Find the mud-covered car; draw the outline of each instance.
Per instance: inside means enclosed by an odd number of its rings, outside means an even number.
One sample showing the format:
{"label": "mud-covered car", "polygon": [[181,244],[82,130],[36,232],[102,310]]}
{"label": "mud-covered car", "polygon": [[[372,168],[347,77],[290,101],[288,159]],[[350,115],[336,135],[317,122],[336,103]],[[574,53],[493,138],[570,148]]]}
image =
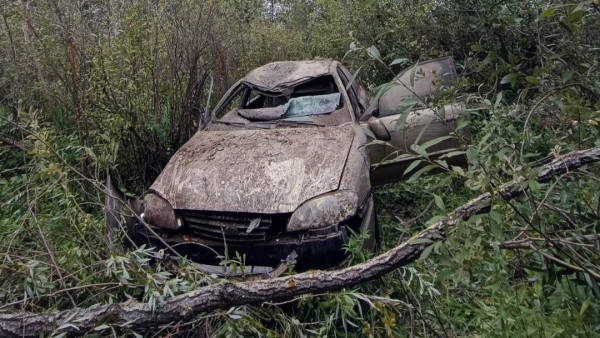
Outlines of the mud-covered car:
{"label": "mud-covered car", "polygon": [[[296,262],[296,270],[334,266],[344,258],[343,246],[348,242],[350,233],[366,232],[371,235],[364,245],[373,246],[376,235],[372,186],[401,179],[405,170],[419,155],[396,156],[418,139],[419,145],[442,136],[454,135],[457,120],[466,113],[460,102],[445,105],[444,116],[428,108],[414,109],[402,116],[407,102],[429,103],[432,97],[447,89],[457,75],[452,58],[447,57],[421,63],[397,77],[393,85],[374,102],[368,103],[366,92],[343,65],[335,61],[309,61],[275,62],[255,69],[231,87],[205,120],[204,126],[176,152],[149,190],[138,210],[143,221],[129,223],[129,237],[138,245],[146,243],[161,248],[169,246],[180,254],[204,264],[217,264],[225,257],[240,257],[246,266],[274,267],[291,256]],[[433,157],[455,151],[460,144],[454,136],[424,149]],[[445,159],[450,162],[462,160],[456,156]],[[374,137],[383,142],[367,145]]]}

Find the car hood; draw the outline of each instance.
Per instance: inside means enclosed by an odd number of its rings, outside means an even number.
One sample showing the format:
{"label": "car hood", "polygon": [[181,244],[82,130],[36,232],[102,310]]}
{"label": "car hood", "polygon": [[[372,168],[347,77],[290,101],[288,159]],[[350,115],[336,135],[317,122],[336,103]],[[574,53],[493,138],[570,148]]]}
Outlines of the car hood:
{"label": "car hood", "polygon": [[150,189],[171,203],[174,209],[184,209],[214,211],[262,213],[285,213],[292,212],[303,202],[315,196],[338,189],[340,181],[354,137],[354,131],[351,125],[344,126],[317,128],[299,128],[227,131],[199,131],[183,146],[177,151]]}

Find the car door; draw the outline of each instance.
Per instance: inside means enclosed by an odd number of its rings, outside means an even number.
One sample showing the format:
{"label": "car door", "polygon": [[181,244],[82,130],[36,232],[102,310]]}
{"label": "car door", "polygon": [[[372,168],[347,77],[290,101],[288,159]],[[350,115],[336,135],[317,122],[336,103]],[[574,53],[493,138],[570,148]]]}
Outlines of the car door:
{"label": "car door", "polygon": [[[468,129],[460,121],[466,117],[466,109],[461,102],[452,102],[445,104],[436,103],[436,108],[432,104],[438,96],[445,95],[458,76],[451,56],[418,63],[395,78],[390,87],[378,100],[371,105],[365,114],[370,114],[368,124],[376,137],[385,142],[377,142],[369,147],[372,166],[371,180],[374,185],[392,182],[403,179],[406,170],[415,162],[423,158],[426,151],[428,160],[432,161],[459,149],[463,142],[460,137],[452,136],[458,133],[468,134]],[[453,156],[444,160],[449,164],[458,165],[464,163],[464,156]],[[415,171],[428,164],[426,159],[410,170]]]}

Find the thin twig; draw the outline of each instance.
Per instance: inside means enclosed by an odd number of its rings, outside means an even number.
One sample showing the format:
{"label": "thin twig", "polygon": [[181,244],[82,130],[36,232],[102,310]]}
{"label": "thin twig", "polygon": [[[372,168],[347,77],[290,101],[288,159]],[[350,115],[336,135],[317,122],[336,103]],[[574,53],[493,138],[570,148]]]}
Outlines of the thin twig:
{"label": "thin twig", "polygon": [[523,157],[526,144],[528,137],[528,126],[530,118],[537,108],[547,99],[552,95],[557,92],[566,88],[573,86],[579,86],[579,83],[569,83],[571,84],[566,84],[550,90],[543,95],[534,105],[526,117],[525,122],[523,128],[523,140],[520,149],[520,153],[521,157]]}

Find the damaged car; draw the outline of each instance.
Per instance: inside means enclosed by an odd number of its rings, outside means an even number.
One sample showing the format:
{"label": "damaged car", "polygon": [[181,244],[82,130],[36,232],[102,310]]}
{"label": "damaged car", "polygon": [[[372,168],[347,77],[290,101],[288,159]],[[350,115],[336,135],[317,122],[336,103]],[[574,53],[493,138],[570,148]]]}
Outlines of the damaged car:
{"label": "damaged car", "polygon": [[[452,85],[457,75],[452,57],[447,57],[419,63],[396,77],[387,90],[370,103],[366,92],[352,74],[341,63],[331,60],[276,62],[254,69],[230,88],[211,112],[202,117],[203,127],[175,153],[143,199],[135,204],[136,217],[127,221],[128,237],[136,244],[172,250],[197,262],[208,265],[217,265],[226,257],[241,257],[243,265],[272,269],[284,262],[293,263],[297,271],[331,267],[345,259],[344,247],[352,233],[368,233],[364,246],[374,247],[377,232],[372,191],[373,186],[401,180],[407,168],[417,170],[428,163],[422,159],[424,150],[429,161],[442,157],[449,164],[460,164],[464,159],[459,150],[462,138],[469,130],[459,121],[467,115],[463,104],[455,101],[439,105],[440,109],[431,109],[429,102]],[[112,198],[107,198],[107,224],[119,221],[116,215],[123,206]]]}

